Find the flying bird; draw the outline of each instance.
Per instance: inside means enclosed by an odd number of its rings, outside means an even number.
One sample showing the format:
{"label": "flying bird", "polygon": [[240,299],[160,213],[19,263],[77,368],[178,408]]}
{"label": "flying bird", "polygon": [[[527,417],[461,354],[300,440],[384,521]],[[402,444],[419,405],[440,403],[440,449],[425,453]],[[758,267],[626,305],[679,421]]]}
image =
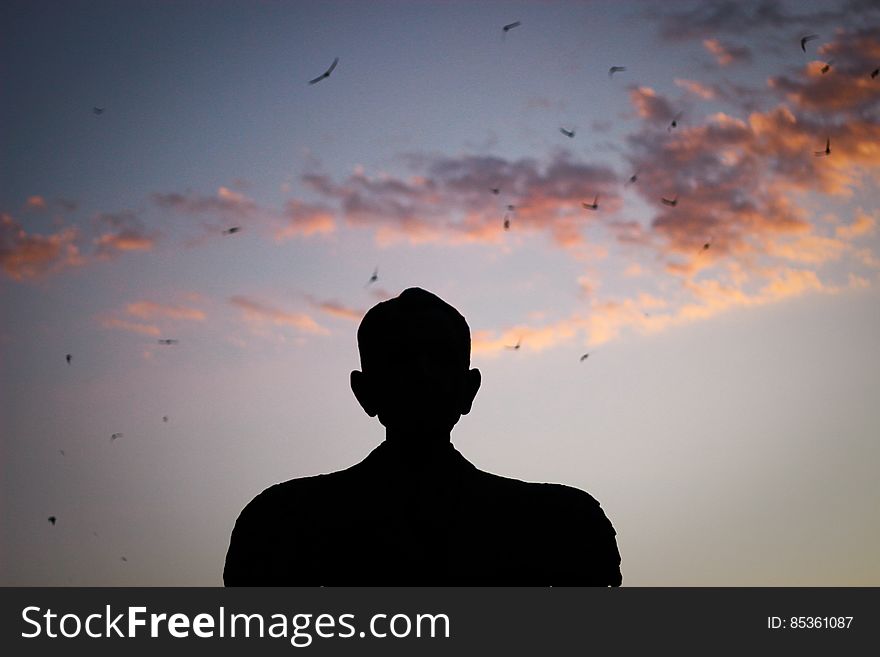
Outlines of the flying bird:
{"label": "flying bird", "polygon": [[873,79],[880,75],[880,68],[878,68],[871,72],[870,77]]}
{"label": "flying bird", "polygon": [[638,179],[638,172],[635,172],[629,179],[627,184],[631,184],[635,183]]}
{"label": "flying bird", "polygon": [[521,339],[520,337],[515,345],[506,345],[506,348],[509,349],[515,350],[519,350],[521,346]]}
{"label": "flying bird", "polygon": [[370,278],[366,284],[365,283],[365,287],[366,287],[375,282],[378,281],[378,267],[376,267]]}
{"label": "flying bird", "polygon": [[70,365],[72,360],[72,354],[66,354],[66,361],[68,365]]}
{"label": "flying bird", "polygon": [[499,189],[501,188],[494,187],[489,190],[495,195],[499,195],[501,190]]}
{"label": "flying bird", "polygon": [[829,71],[831,67],[834,62],[832,60],[828,62],[821,68],[821,74],[825,74]]}
{"label": "flying bird", "polygon": [[575,136],[575,130],[568,130],[564,128],[560,127],[559,129],[561,133],[568,137],[569,138],[574,138]]}
{"label": "flying bird", "polygon": [[100,108],[95,106],[92,110],[95,115],[99,115],[103,113],[105,110],[104,108]]}
{"label": "flying bird", "polygon": [[679,113],[675,115],[667,129],[669,131],[670,131],[678,126],[678,123],[681,118],[683,114],[683,112],[679,112]]}
{"label": "flying bird", "polygon": [[58,449],[59,453],[63,456],[65,456],[65,451],[62,449]]}
{"label": "flying bird", "polygon": [[222,232],[223,235],[230,235],[239,232],[242,228],[238,226],[234,226],[224,230]]}
{"label": "flying bird", "polygon": [[111,436],[111,442],[122,437],[123,437],[123,433],[113,433]]}
{"label": "flying bird", "polygon": [[506,214],[503,221],[503,227],[505,231],[508,231],[510,227],[510,220],[509,218]]}
{"label": "flying bird", "polygon": [[585,360],[589,357],[589,353],[585,353],[580,357],[579,362],[583,362]]}
{"label": "flying bird", "polygon": [[805,52],[805,46],[807,42],[814,40],[819,38],[819,35],[811,34],[812,35],[807,35],[801,38],[800,42],[802,50]]}
{"label": "flying bird", "polygon": [[710,247],[712,242],[712,238],[710,237],[708,241],[705,242],[702,246],[700,250],[701,253],[707,251]]}
{"label": "flying bird", "polygon": [[611,78],[614,74],[618,72],[622,72],[626,71],[626,67],[622,66],[612,66],[611,68],[610,66],[608,73],[608,77]]}
{"label": "flying bird", "polygon": [[121,556],[121,561],[126,562],[128,561],[126,557],[125,556]]}
{"label": "flying bird", "polygon": [[313,85],[319,82],[324,79],[329,77],[338,64],[339,59],[340,58],[336,57],[333,62],[327,70],[322,74],[314,79],[310,80],[308,84]]}
{"label": "flying bird", "polygon": [[53,526],[55,526],[57,519],[55,516],[49,516],[48,518],[48,522]]}
{"label": "flying bird", "polygon": [[162,418],[163,422],[167,423],[169,419],[168,420],[168,416],[163,416]]}
{"label": "flying bird", "polygon": [[171,345],[175,345],[179,343],[179,340],[175,339],[158,339],[157,344],[170,346]]}
{"label": "flying bird", "polygon": [[668,199],[664,197],[661,197],[661,199],[662,203],[668,206],[672,207],[676,207],[678,202],[677,195],[672,199]]}
{"label": "flying bird", "polygon": [[826,138],[826,146],[824,150],[822,151],[818,151],[814,152],[815,157],[816,156],[826,156],[830,155],[831,150],[830,147],[830,138]]}
{"label": "flying bird", "polygon": [[515,28],[521,25],[521,21],[515,21],[515,22],[505,25],[502,28],[503,33],[506,33]]}
{"label": "flying bird", "polygon": [[598,199],[600,195],[596,194],[592,203],[590,204],[582,201],[582,205],[585,209],[596,210],[598,209]]}

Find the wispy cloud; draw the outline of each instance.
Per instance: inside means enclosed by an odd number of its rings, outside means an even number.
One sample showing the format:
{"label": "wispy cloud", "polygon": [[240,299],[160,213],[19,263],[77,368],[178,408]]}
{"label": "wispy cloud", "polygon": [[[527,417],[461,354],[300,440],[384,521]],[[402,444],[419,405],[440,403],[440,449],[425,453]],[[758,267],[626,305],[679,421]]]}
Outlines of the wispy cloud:
{"label": "wispy cloud", "polygon": [[202,321],[206,319],[206,313],[201,309],[178,305],[162,304],[147,300],[140,300],[128,304],[125,310],[127,314],[138,318],[147,320],[161,318],[175,320],[198,321]]}
{"label": "wispy cloud", "polygon": [[241,310],[245,321],[257,325],[269,324],[270,325],[291,327],[303,332],[311,334],[329,334],[328,330],[320,325],[308,314],[281,310],[267,303],[244,296],[237,295],[230,298],[230,303]]}
{"label": "wispy cloud", "polygon": [[158,337],[161,333],[159,327],[154,325],[135,322],[115,317],[106,317],[99,320],[102,326],[106,328],[117,329],[152,337]]}
{"label": "wispy cloud", "polygon": [[37,278],[72,267],[79,266],[85,262],[76,243],[78,236],[78,232],[75,227],[69,227],[48,235],[30,234],[9,214],[0,213],[0,266],[5,274],[12,279],[18,281]]}
{"label": "wispy cloud", "polygon": [[359,323],[367,311],[357,308],[352,308],[338,302],[331,300],[321,300],[316,298],[311,295],[305,295],[312,306],[331,316]]}
{"label": "wispy cloud", "polygon": [[704,48],[715,57],[717,63],[721,66],[725,67],[735,63],[745,63],[751,61],[751,51],[748,47],[722,42],[714,37],[703,41]]}

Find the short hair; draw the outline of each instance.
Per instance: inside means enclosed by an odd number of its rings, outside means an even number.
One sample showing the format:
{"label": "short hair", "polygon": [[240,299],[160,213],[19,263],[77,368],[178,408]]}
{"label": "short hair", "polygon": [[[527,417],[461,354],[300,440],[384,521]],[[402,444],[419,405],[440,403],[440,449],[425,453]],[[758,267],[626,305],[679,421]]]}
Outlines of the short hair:
{"label": "short hair", "polygon": [[469,327],[464,317],[452,306],[437,296],[421,288],[413,287],[405,290],[397,297],[381,302],[370,309],[362,319],[357,332],[358,347],[363,371],[379,370],[401,344],[412,344],[412,339],[427,322],[436,327],[436,320],[429,315],[438,312],[447,320],[448,331],[449,357],[455,361],[459,361],[461,368],[467,369],[470,364],[471,339]]}

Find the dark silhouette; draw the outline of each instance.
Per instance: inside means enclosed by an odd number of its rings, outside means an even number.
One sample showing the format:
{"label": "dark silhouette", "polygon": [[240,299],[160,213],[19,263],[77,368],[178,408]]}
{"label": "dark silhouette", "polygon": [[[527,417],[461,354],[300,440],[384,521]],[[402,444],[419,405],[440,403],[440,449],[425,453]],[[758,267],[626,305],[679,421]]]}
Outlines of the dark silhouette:
{"label": "dark silhouette", "polygon": [[513,29],[521,25],[521,21],[516,21],[514,22],[506,25],[502,27],[503,33],[506,33],[512,29]]}
{"label": "dark silhouette", "polygon": [[237,233],[241,231],[241,227],[237,226],[233,226],[222,231],[223,236],[224,235],[231,235]]}
{"label": "dark silhouette", "polygon": [[49,516],[48,519],[49,523],[53,526],[55,526],[57,519],[55,516]]}
{"label": "dark silhouette", "polygon": [[337,56],[329,67],[324,73],[308,82],[309,85],[313,85],[329,77],[336,67],[338,65],[339,59]]}
{"label": "dark silhouette", "polygon": [[596,194],[592,203],[582,202],[582,206],[586,209],[594,210],[594,211],[598,209],[599,205],[598,204],[598,199],[600,195]]}
{"label": "dark silhouette", "polygon": [[574,138],[576,133],[574,129],[570,130],[560,127],[559,129],[562,134],[569,138]]}
{"label": "dark silhouette", "polygon": [[611,68],[610,66],[608,73],[608,77],[611,78],[615,73],[619,72],[623,72],[627,70],[626,67],[622,66],[612,66]]}
{"label": "dark silhouette", "polygon": [[822,151],[818,151],[814,152],[815,157],[816,156],[829,156],[831,151],[830,146],[830,138],[827,138],[826,142],[826,146],[824,150]]}
{"label": "dark silhouette", "polygon": [[819,38],[819,35],[813,34],[802,37],[800,41],[802,50],[805,52],[805,47],[807,42],[814,40]]}
{"label": "dark silhouette", "polygon": [[68,365],[70,365],[72,361],[72,355],[70,354],[66,354],[66,361]]}
{"label": "dark silhouette", "polygon": [[470,331],[464,318],[451,306],[423,289],[409,288],[396,298],[377,304],[365,315],[357,332],[362,371],[350,372],[351,389],[368,416],[377,417],[386,429],[386,439],[361,462],[342,471],[288,481],[268,488],[245,507],[235,525],[225,563],[225,585],[621,585],[620,560],[613,527],[596,500],[584,491],[561,485],[528,483],[483,472],[466,460],[450,442],[451,431],[462,415],[468,414],[481,382],[480,370],[470,368]]}

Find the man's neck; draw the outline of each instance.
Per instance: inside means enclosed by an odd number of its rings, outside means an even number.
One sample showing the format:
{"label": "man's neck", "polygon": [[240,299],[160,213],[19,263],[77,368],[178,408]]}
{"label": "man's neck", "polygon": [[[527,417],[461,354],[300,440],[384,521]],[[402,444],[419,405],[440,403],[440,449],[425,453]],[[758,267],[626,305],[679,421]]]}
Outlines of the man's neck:
{"label": "man's neck", "polygon": [[447,457],[453,449],[450,439],[451,435],[449,431],[445,431],[398,429],[387,428],[385,443],[389,452],[397,459],[413,466],[427,466],[436,465]]}

